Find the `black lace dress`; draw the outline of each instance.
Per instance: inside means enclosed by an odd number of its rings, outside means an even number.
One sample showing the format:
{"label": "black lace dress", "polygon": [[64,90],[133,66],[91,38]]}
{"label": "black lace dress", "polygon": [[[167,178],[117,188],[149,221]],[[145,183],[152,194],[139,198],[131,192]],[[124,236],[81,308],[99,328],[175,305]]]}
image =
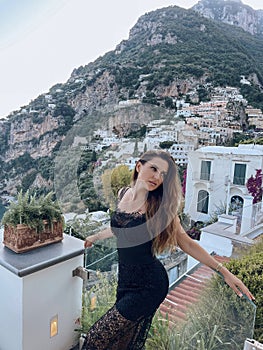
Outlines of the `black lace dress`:
{"label": "black lace dress", "polygon": [[105,315],[92,326],[87,335],[86,341],[83,349],[94,350],[142,350],[154,315],[157,309],[166,296],[168,291],[168,277],[165,269],[161,263],[152,253],[152,241],[147,231],[145,214],[135,213],[126,213],[117,210],[112,216],[111,223],[111,227],[117,239],[119,263],[117,295],[115,304]]}

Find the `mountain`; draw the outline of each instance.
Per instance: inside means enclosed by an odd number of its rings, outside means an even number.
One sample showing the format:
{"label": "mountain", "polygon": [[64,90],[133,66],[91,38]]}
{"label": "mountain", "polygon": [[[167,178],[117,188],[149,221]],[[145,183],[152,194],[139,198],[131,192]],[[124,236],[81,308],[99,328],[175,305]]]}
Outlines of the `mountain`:
{"label": "mountain", "polygon": [[[89,137],[92,138],[92,131],[102,126],[107,127],[110,120],[110,127],[115,129],[135,123],[141,125],[158,116],[158,111],[152,116],[147,109],[147,105],[161,107],[168,113],[175,113],[175,101],[183,97],[194,103],[201,101],[204,94],[208,97],[210,86],[233,86],[238,87],[251,104],[263,110],[263,37],[259,35],[252,35],[241,28],[204,17],[192,9],[187,10],[174,6],[161,9],[147,13],[139,18],[135,26],[131,28],[128,40],[123,40],[116,48],[93,62],[75,69],[65,84],[58,84],[50,88],[48,93],[39,96],[28,105],[12,113],[7,120],[0,120],[0,193],[14,193],[18,185],[25,189],[31,186],[43,188],[53,185],[54,161],[63,140],[79,121],[84,121],[88,127]],[[125,116],[120,111],[120,104],[128,100],[141,102],[140,109],[130,106]],[[240,75],[245,76],[252,84],[244,86],[240,84]],[[79,129],[79,136],[84,137],[87,130]]]}
{"label": "mountain", "polygon": [[253,35],[263,35],[263,10],[255,10],[249,6],[243,4],[241,0],[200,0],[197,4],[192,7],[193,10],[206,17],[211,19],[240,27]]}

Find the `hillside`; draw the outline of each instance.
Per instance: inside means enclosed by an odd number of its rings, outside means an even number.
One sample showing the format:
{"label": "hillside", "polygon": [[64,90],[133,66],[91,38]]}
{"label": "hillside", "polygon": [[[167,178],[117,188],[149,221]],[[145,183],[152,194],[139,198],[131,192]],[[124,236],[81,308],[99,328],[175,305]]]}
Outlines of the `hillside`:
{"label": "hillside", "polygon": [[201,0],[191,8],[206,17],[218,21],[237,26],[242,28],[253,35],[263,35],[263,10],[255,10],[249,6],[243,4],[241,0]]}
{"label": "hillside", "polygon": [[[204,93],[209,99],[209,86],[233,86],[240,87],[243,94],[253,106],[263,109],[263,38],[249,33],[240,28],[200,16],[194,11],[172,6],[142,15],[131,30],[128,40],[124,40],[112,51],[85,66],[78,67],[74,70],[66,83],[53,86],[47,94],[43,94],[26,106],[12,113],[6,121],[0,121],[0,193],[15,193],[17,186],[21,185],[25,188],[32,186],[41,188],[52,187],[53,182],[54,160],[61,144],[67,134],[78,121],[82,120],[89,127],[82,131],[82,137],[86,130],[92,139],[92,131],[102,126],[111,127],[135,122],[142,126],[149,119],[153,119],[157,115],[147,115],[147,108],[138,115],[138,109],[129,108],[125,120],[122,113],[118,113],[119,103],[131,99],[146,105],[161,107],[169,113],[175,113],[175,101],[183,96],[191,102],[191,92],[196,91],[195,103],[201,100]],[[251,82],[252,86],[240,86],[240,75],[243,75]]]}
{"label": "hillside", "polygon": [[240,76],[242,74],[250,78],[262,88],[263,66],[262,37],[253,37],[239,28],[210,20],[196,14],[196,12],[175,7],[170,7],[149,13],[141,17],[135,26],[131,29],[129,39],[120,43],[114,51],[110,52],[90,65],[78,69],[73,72],[72,78],[87,77],[91,71],[98,69],[100,74],[106,69],[117,85],[113,85],[119,92],[118,97],[124,99],[134,97],[142,98],[146,93],[146,101],[154,103],[155,99],[162,99],[167,96],[176,97],[186,93],[196,84],[211,82],[215,85],[224,85],[239,86]]}

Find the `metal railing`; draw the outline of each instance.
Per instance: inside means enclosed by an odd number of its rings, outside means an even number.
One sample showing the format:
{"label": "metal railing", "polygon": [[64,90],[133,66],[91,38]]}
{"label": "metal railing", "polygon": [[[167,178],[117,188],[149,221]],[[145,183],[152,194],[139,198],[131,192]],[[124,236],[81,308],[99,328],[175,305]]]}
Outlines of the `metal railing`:
{"label": "metal railing", "polygon": [[246,339],[244,346],[244,349],[242,350],[263,350],[263,344],[258,342],[253,339]]}

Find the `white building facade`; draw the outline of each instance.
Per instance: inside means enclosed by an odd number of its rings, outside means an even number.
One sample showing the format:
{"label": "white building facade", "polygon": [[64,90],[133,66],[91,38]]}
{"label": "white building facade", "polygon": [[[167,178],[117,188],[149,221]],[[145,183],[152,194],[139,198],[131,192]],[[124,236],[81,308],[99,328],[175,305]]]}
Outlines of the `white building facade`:
{"label": "white building facade", "polygon": [[224,208],[227,215],[232,204],[238,202],[243,208],[243,214],[252,204],[253,197],[248,192],[246,185],[247,181],[252,175],[255,176],[257,169],[263,169],[263,145],[241,145],[235,147],[210,146],[201,148],[188,154],[188,163],[185,202],[185,207],[184,211],[195,221],[207,221],[218,212],[219,208]]}
{"label": "white building facade", "polygon": [[188,162],[188,153],[194,150],[194,145],[192,144],[186,144],[176,143],[169,148],[169,152],[173,157],[175,161],[178,165],[186,165]]}

